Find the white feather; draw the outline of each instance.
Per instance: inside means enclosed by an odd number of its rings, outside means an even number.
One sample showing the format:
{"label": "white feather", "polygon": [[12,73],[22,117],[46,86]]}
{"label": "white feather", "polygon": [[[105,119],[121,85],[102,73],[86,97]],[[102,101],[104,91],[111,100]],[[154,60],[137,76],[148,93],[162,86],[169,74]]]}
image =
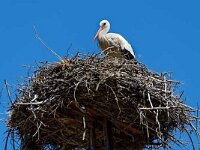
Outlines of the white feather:
{"label": "white feather", "polygon": [[119,39],[119,43],[121,48],[124,49],[128,50],[133,56],[135,59],[135,55],[131,46],[128,42],[128,41],[123,38],[120,34],[114,33],[107,33],[106,36],[107,38],[113,40],[111,41],[116,41],[115,38],[118,38]]}

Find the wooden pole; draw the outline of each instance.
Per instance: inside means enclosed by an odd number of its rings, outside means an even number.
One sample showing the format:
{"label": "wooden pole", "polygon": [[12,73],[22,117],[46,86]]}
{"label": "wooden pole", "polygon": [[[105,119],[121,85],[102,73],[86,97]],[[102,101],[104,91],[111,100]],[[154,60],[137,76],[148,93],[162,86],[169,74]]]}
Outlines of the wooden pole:
{"label": "wooden pole", "polygon": [[113,150],[113,146],[112,135],[112,126],[111,122],[107,119],[105,117],[103,124],[104,138],[104,142],[105,150]]}
{"label": "wooden pole", "polygon": [[89,130],[91,131],[89,131],[90,135],[89,133],[90,137],[90,150],[96,150],[96,137],[95,128],[95,124],[93,121],[92,124]]}

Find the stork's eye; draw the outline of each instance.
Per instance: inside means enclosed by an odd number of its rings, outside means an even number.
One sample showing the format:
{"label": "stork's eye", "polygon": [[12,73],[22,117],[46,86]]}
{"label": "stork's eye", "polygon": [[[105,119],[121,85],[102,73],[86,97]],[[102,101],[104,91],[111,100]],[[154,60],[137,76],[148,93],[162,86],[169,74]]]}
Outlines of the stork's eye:
{"label": "stork's eye", "polygon": [[103,23],[103,26],[107,25],[105,24],[107,23]]}

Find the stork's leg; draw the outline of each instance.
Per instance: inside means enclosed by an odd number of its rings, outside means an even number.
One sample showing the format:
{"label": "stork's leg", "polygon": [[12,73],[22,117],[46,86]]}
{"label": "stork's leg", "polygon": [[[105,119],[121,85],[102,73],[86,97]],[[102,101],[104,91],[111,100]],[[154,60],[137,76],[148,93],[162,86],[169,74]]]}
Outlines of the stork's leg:
{"label": "stork's leg", "polygon": [[104,119],[103,125],[104,137],[104,142],[105,150],[113,150],[113,146],[112,135],[112,126],[111,122],[107,119]]}
{"label": "stork's leg", "polygon": [[96,150],[96,138],[95,127],[95,123],[93,122],[90,128],[89,135],[90,133],[90,150]]}

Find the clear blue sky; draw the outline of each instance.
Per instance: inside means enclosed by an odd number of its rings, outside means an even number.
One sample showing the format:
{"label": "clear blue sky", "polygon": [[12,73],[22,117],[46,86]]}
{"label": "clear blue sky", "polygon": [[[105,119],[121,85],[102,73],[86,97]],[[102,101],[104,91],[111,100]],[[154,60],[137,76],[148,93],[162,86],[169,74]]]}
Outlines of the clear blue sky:
{"label": "clear blue sky", "polygon": [[[0,89],[3,85],[4,78],[13,86],[17,86],[17,80],[21,80],[21,76],[26,76],[26,70],[21,65],[33,65],[37,62],[44,61],[48,61],[53,62],[58,60],[35,39],[32,28],[34,24],[44,41],[61,56],[65,56],[70,45],[73,44],[67,53],[71,56],[79,51],[83,53],[92,52],[99,52],[97,45],[92,39],[98,28],[100,20],[105,19],[109,20],[111,24],[111,31],[122,34],[135,48],[137,58],[148,66],[152,71],[161,72],[172,71],[175,79],[180,80],[183,84],[181,88],[185,91],[184,96],[188,99],[187,103],[195,108],[200,96],[200,82],[199,78],[200,70],[200,7],[200,0],[195,0],[191,1],[185,0],[170,0],[166,1],[156,0],[133,0],[125,1],[109,0],[111,1],[103,0],[98,1],[90,0],[72,0],[74,1],[61,0],[57,1],[53,0],[0,0],[0,48],[1,52],[0,59]],[[4,92],[0,102],[3,106],[0,107],[1,118],[5,118],[6,107],[8,102]],[[4,123],[0,124],[0,143],[3,143],[5,128]],[[192,148],[189,145],[188,149]]]}

